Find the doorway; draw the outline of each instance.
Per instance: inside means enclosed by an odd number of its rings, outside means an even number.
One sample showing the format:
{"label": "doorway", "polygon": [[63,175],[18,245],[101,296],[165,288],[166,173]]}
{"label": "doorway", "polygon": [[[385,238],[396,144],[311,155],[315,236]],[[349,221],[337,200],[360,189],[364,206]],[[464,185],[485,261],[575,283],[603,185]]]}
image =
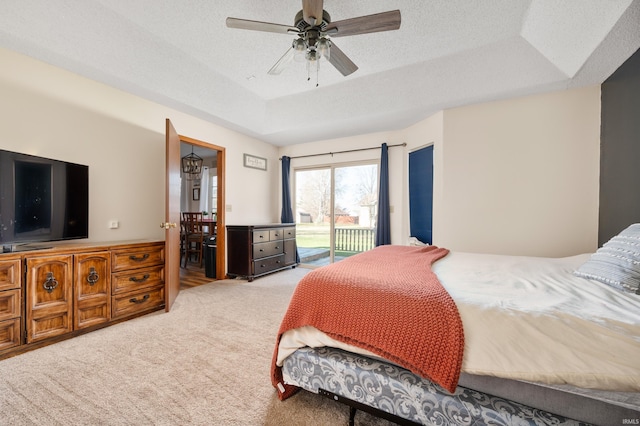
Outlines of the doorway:
{"label": "doorway", "polygon": [[314,267],[336,262],[358,253],[372,249],[375,244],[375,230],[377,222],[378,174],[378,163],[366,162],[294,170],[296,237],[297,248],[300,255],[301,264]]}
{"label": "doorway", "polygon": [[[224,185],[225,179],[225,148],[183,136],[180,136],[180,158],[192,153],[197,155],[203,159],[203,172],[201,177],[194,179],[181,178],[180,203],[180,211],[202,212],[204,219],[214,220],[216,229],[207,230],[211,234],[216,233],[215,267],[215,279],[224,279],[226,275],[225,230],[225,217],[224,213],[225,197]],[[205,276],[205,261],[203,258],[202,267],[197,263],[187,263],[187,268],[180,268],[180,280],[182,288],[195,286],[210,282],[213,278]]]}

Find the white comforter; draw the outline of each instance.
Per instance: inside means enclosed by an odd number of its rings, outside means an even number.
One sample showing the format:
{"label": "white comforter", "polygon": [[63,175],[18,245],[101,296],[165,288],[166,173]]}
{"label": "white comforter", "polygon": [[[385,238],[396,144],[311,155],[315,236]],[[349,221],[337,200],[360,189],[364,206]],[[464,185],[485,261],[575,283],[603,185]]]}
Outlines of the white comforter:
{"label": "white comforter", "polygon": [[[573,276],[572,272],[589,258],[588,254],[558,259],[461,253],[455,252],[434,263],[433,269],[458,306],[465,332],[465,348],[462,371],[467,373],[552,384],[568,384],[584,388],[639,392],[640,388],[640,295],[624,293],[597,282]],[[297,348],[304,346],[332,346],[371,356],[370,352],[335,341],[311,326],[285,332],[280,343],[277,364],[282,366],[282,361]]]}

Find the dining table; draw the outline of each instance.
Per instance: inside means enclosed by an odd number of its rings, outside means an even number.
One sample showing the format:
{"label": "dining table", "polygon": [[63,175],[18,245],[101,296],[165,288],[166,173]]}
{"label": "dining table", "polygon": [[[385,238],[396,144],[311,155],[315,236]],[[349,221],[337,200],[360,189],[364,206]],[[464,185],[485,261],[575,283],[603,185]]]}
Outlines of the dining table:
{"label": "dining table", "polygon": [[205,234],[205,236],[211,236],[215,235],[216,225],[217,222],[216,219],[212,218],[203,217],[202,222],[201,222],[204,228]]}
{"label": "dining table", "polygon": [[[200,222],[203,227],[204,235],[206,237],[212,236],[215,235],[216,226],[217,222],[214,218],[203,217],[201,221]],[[181,224],[184,225],[184,221],[181,220]]]}

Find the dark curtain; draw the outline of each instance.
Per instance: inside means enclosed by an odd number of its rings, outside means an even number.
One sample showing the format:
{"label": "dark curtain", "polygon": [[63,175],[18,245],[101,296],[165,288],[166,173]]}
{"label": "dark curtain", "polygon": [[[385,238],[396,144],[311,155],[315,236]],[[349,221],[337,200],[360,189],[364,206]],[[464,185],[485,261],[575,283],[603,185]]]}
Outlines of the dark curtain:
{"label": "dark curtain", "polygon": [[378,202],[378,213],[376,234],[375,243],[376,246],[391,244],[390,221],[389,185],[388,156],[388,147],[386,143],[383,143],[381,149],[380,172],[380,176]]}
{"label": "dark curtain", "polygon": [[[281,223],[293,223],[295,222],[293,214],[290,189],[290,157],[284,155],[281,160],[282,164],[282,200]],[[300,258],[296,247],[296,262],[300,264]]]}

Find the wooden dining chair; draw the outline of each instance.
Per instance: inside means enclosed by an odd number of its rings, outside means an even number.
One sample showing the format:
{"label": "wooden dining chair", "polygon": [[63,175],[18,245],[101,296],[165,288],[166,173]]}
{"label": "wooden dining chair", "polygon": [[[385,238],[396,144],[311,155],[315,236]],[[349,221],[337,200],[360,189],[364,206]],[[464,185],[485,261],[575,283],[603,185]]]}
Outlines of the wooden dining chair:
{"label": "wooden dining chair", "polygon": [[200,267],[202,267],[203,257],[203,251],[205,235],[204,234],[204,227],[202,223],[202,212],[182,212],[182,222],[184,226],[184,268],[186,268],[188,261],[192,255],[196,255]]}

